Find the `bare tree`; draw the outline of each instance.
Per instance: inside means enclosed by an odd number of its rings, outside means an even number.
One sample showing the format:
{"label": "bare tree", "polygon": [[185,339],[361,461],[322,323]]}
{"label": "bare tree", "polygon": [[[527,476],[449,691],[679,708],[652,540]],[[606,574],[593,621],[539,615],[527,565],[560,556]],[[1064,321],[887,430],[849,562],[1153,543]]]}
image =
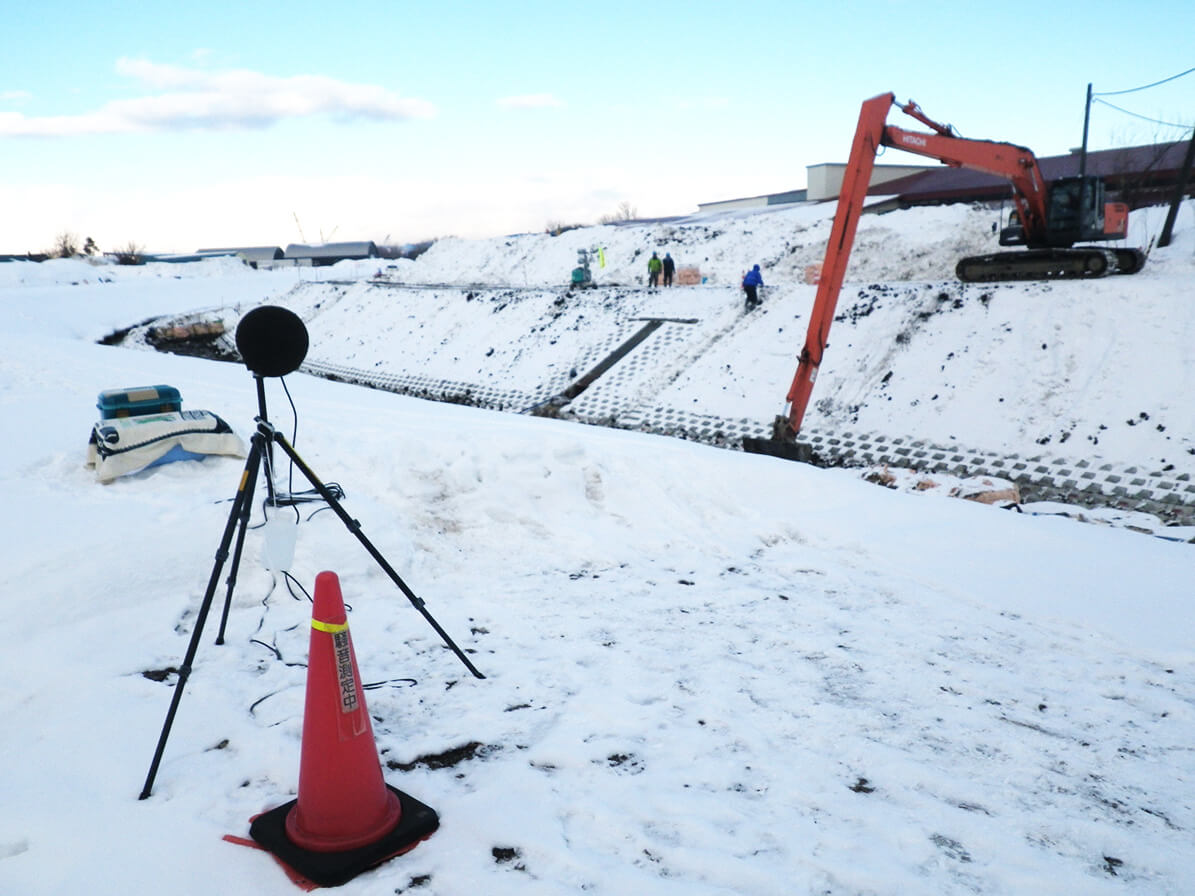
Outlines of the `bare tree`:
{"label": "bare tree", "polygon": [[137,245],[134,241],[130,241],[125,248],[116,251],[112,253],[118,264],[123,265],[138,265],[143,263],[143,247]]}
{"label": "bare tree", "polygon": [[73,257],[79,253],[78,239],[76,235],[67,231],[63,231],[55,238],[54,247],[48,254],[52,257],[57,258],[69,258]]}
{"label": "bare tree", "polygon": [[633,221],[638,218],[638,213],[636,208],[628,201],[623,200],[619,205],[615,213],[602,216],[599,220],[598,224],[610,224]]}
{"label": "bare tree", "polygon": [[1169,200],[1172,191],[1172,183],[1161,169],[1169,152],[1172,159],[1180,141],[1165,140],[1160,130],[1156,129],[1147,143],[1113,149],[1109,156],[1111,160],[1104,178],[1106,185],[1119,201],[1123,201],[1133,209]]}

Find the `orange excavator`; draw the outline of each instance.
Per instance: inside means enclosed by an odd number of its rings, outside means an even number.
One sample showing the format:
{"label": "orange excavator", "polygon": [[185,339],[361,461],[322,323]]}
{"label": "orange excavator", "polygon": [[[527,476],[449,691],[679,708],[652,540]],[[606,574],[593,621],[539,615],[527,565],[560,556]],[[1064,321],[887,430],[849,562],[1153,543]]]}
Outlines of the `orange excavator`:
{"label": "orange excavator", "polygon": [[[929,119],[913,101],[899,105],[891,92],[864,101],[845,172],[805,341],[787,398],[786,413],[774,419],[772,439],[744,438],[744,450],[808,461],[808,446],[798,446],[796,440],[820,366],[879,146],[891,147],[940,160],[950,167],[968,168],[1008,178],[1015,207],[1010,224],[1000,232],[1000,245],[1025,246],[1024,250],[962,258],[956,265],[956,275],[965,282],[1085,278],[1137,273],[1146,259],[1139,249],[1074,246],[1078,243],[1123,239],[1127,233],[1128,209],[1123,203],[1105,202],[1105,185],[1099,177],[1082,175],[1046,182],[1030,149],[1009,143],[968,139],[956,135],[951,127]],[[931,132],[911,131],[885,123],[892,105],[929,128]]]}

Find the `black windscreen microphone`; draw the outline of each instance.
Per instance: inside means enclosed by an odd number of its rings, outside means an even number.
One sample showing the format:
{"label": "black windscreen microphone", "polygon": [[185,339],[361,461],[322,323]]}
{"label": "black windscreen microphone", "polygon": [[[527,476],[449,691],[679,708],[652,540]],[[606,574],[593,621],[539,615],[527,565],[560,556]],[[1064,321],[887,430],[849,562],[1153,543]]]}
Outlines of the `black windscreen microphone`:
{"label": "black windscreen microphone", "polygon": [[236,346],[245,364],[253,374],[263,377],[281,377],[293,372],[303,363],[309,346],[308,332],[301,319],[293,312],[283,307],[267,305],[256,308],[243,317],[237,327],[235,336]]}

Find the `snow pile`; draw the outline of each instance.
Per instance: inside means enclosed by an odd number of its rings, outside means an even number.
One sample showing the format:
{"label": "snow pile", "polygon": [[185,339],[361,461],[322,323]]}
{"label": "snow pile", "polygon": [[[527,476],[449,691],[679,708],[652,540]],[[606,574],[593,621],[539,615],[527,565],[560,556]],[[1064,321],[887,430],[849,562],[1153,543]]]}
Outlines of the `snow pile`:
{"label": "snow pile", "polygon": [[[607,267],[592,269],[596,283],[611,285],[646,284],[647,261],[652,251],[671,254],[679,267],[696,267],[709,284],[737,288],[744,272],[757,262],[765,270],[765,282],[801,283],[806,266],[822,262],[834,210],[833,204],[800,204],[775,208],[705,213],[653,224],[627,224],[569,230],[557,236],[529,234],[478,240],[442,239],[416,260],[399,264],[396,275],[406,283],[472,283],[545,286],[566,282],[581,250],[603,248]],[[974,254],[991,249],[990,225],[997,213],[960,206],[943,206],[890,216],[865,216],[860,223],[857,252],[852,256],[851,277],[861,279],[938,279],[952,277],[956,255]],[[899,233],[899,251],[891,244]]]}

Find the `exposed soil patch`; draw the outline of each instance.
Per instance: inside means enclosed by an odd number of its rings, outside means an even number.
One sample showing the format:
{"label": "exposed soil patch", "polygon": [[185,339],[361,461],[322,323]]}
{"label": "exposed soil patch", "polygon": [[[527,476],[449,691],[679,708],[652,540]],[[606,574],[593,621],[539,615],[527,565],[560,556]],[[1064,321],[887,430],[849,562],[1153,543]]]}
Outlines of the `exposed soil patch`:
{"label": "exposed soil patch", "polygon": [[502,747],[495,745],[485,745],[477,741],[472,741],[467,743],[436,754],[425,754],[408,763],[403,763],[392,759],[387,761],[387,767],[392,770],[410,771],[418,766],[422,765],[430,769],[441,769],[453,767],[465,761],[483,758],[490,753],[499,751]]}

